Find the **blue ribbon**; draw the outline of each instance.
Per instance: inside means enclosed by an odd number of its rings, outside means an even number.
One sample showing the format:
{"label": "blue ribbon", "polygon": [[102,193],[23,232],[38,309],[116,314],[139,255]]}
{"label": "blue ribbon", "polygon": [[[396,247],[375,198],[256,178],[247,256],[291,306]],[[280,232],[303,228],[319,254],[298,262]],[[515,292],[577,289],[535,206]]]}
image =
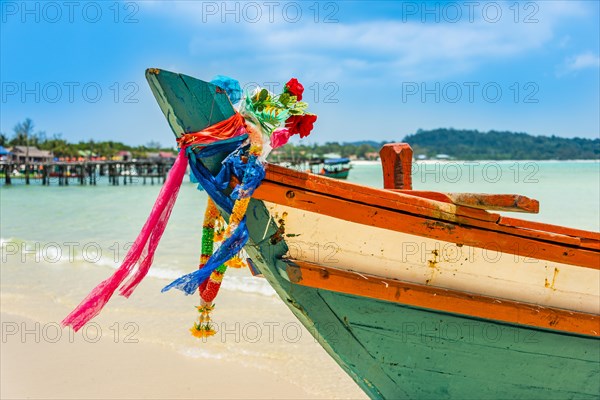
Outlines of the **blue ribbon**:
{"label": "blue ribbon", "polygon": [[[199,183],[216,204],[228,213],[232,212],[234,203],[233,199],[239,199],[249,197],[260,184],[265,176],[265,171],[263,166],[255,156],[249,156],[246,163],[242,162],[243,149],[238,143],[231,143],[216,144],[200,150],[197,155],[188,150],[189,164],[194,175]],[[246,218],[244,217],[228,239],[227,238],[210,258],[203,268],[182,276],[163,288],[161,292],[176,288],[183,291],[187,294],[193,294],[198,287],[206,280],[215,269],[230,259],[241,250],[249,238],[249,234],[246,223]],[[222,162],[223,166],[215,178],[198,158],[231,149],[234,144],[236,149]],[[229,198],[222,191],[228,187],[232,174],[239,177],[243,176],[242,183],[236,186]]]}
{"label": "blue ribbon", "polygon": [[217,75],[210,83],[211,83],[225,90],[230,99],[231,103],[235,104],[241,100],[242,94],[242,90],[239,81],[229,77],[221,75]]}
{"label": "blue ribbon", "polygon": [[163,288],[160,292],[164,292],[174,288],[184,291],[188,295],[193,294],[203,281],[209,278],[212,272],[221,265],[230,259],[243,248],[249,237],[248,231],[245,222],[245,218],[235,230],[230,237],[225,240],[217,250],[210,258],[204,267],[186,275],[182,276]]}

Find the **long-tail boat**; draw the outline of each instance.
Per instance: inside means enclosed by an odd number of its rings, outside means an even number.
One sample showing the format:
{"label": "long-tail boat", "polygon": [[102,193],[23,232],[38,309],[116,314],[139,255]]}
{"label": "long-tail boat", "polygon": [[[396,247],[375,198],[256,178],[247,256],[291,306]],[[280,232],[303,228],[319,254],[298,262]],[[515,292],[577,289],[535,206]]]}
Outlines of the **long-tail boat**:
{"label": "long-tail boat", "polygon": [[350,160],[347,158],[331,158],[329,159],[325,159],[323,167],[319,174],[332,178],[341,179],[347,179],[351,168],[350,165]]}
{"label": "long-tail boat", "polygon": [[341,179],[348,179],[349,173],[351,169],[350,158],[340,157],[334,158],[320,158],[312,159],[299,163],[296,165],[292,164],[288,165],[281,163],[277,165],[287,166],[297,170],[325,176],[330,178]]}
{"label": "long-tail boat", "polygon": [[[385,188],[376,189],[268,164],[265,179],[253,195],[246,215],[250,238],[245,247],[255,273],[263,276],[323,347],[371,398],[598,398],[600,391],[600,233],[505,217],[493,211],[538,212],[538,202],[523,196],[412,191],[410,170],[412,151],[406,144],[385,145],[381,151]],[[146,74],[153,92],[175,135],[198,131],[235,113],[226,95],[211,84],[183,75],[151,68]],[[197,159],[215,175],[225,154],[219,153]]]}
{"label": "long-tail boat", "polygon": [[[204,187],[221,214],[233,225],[246,229],[245,247],[253,274],[263,276],[300,321],[330,355],[371,398],[542,399],[584,398],[599,399],[600,387],[600,233],[505,217],[494,211],[538,212],[538,201],[522,196],[463,193],[442,193],[412,190],[411,181],[412,150],[405,144],[385,145],[381,151],[385,188],[377,189],[270,164],[259,166],[265,174],[255,191],[246,191],[249,167],[255,162],[256,148],[246,144],[252,129],[246,125],[248,134],[223,136],[210,127],[221,126],[239,117],[222,87],[181,74],[150,68],[145,75],[157,100],[188,162],[199,181],[211,183]],[[160,195],[154,210],[127,259],[116,273],[97,287],[63,322],[77,329],[97,313],[142,254],[140,269],[120,290],[127,297],[147,271],[152,256],[144,258],[143,243],[159,241],[161,230],[149,234],[146,228],[164,208]],[[163,290],[179,283],[189,294],[223,278],[221,274],[209,282],[201,272],[209,272],[212,258],[197,271],[196,281],[177,280]],[[225,241],[213,255],[219,255],[244,241]],[[245,219],[230,204],[244,199]],[[211,139],[185,148],[190,137]],[[198,308],[203,318],[213,308],[209,303]],[[212,243],[206,250],[203,228],[203,258],[211,255]],[[222,174],[226,165],[233,166],[230,175]],[[267,92],[256,93],[256,99],[267,98]],[[176,162],[180,180],[185,170]]]}

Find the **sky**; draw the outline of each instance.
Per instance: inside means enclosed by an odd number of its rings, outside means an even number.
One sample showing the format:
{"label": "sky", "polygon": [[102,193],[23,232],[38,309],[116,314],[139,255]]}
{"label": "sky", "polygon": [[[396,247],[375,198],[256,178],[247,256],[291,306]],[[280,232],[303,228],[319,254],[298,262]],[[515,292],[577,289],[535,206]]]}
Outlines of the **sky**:
{"label": "sky", "polygon": [[282,2],[278,1],[236,2],[210,1],[1,1],[0,63],[1,97],[0,132],[12,136],[14,125],[30,117],[38,131],[44,131],[49,138],[56,134],[69,141],[114,140],[136,145],[158,142],[165,146],[174,145],[173,136],[144,78],[145,68],[156,67],[209,80],[219,73],[239,80],[244,88],[267,87],[278,93],[286,81],[295,76],[305,87],[304,98],[319,117],[312,135],[303,142],[316,143],[366,140],[397,141],[419,129],[449,128],[525,132],[536,135],[596,138],[600,136],[600,6],[598,1],[492,1],[378,2],[332,1]]}

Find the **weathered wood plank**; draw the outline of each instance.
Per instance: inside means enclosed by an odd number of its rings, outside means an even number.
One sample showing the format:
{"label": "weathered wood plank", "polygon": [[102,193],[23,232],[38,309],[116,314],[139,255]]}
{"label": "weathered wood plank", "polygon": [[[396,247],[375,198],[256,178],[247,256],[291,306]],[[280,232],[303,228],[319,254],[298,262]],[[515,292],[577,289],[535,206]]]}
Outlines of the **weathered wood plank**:
{"label": "weathered wood plank", "polygon": [[533,305],[507,300],[502,300],[480,295],[464,293],[453,290],[432,287],[343,270],[325,267],[311,262],[292,259],[285,260],[289,265],[287,270],[291,281],[300,285],[409,305],[469,316],[539,328],[557,330],[572,333],[600,337],[600,316]]}
{"label": "weathered wood plank", "polygon": [[432,216],[449,221],[455,221],[458,215],[486,221],[496,221],[500,218],[499,214],[489,213],[483,210],[475,209],[408,195],[388,190],[378,189],[298,171],[271,164],[267,164],[266,181],[277,182],[290,186],[316,192],[323,193],[368,205],[376,205],[388,208],[401,210],[412,213]]}
{"label": "weathered wood plank", "polygon": [[[573,246],[581,246],[580,236],[588,238],[584,247],[590,249],[597,249],[600,244],[599,234],[547,224],[533,225],[528,221],[509,218],[510,224],[499,225],[500,215],[480,210],[429,199],[389,190],[382,190],[326,178],[269,164],[267,170],[267,181],[284,184],[293,188],[299,188],[309,191],[348,200],[355,203],[381,207],[437,219],[486,229],[518,236],[536,238]],[[282,199],[278,200],[271,197],[270,201],[281,204]],[[530,228],[532,226],[540,226],[540,229]]]}
{"label": "weathered wood plank", "polygon": [[503,216],[498,222],[499,225],[543,231],[553,232],[555,233],[588,239],[592,241],[600,241],[600,233],[588,231],[544,223],[517,219]]}
{"label": "weathered wood plank", "polygon": [[496,194],[474,193],[446,193],[427,191],[403,190],[394,190],[396,192],[453,204],[468,207],[484,210],[505,211],[514,212],[535,213],[539,213],[539,203],[536,199],[531,199],[525,196],[514,194]]}

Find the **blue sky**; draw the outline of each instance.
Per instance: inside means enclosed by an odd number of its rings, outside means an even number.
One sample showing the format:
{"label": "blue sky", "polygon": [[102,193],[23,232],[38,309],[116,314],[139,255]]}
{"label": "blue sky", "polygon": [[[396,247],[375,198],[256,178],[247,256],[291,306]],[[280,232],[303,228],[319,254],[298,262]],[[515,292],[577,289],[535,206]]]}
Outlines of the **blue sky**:
{"label": "blue sky", "polygon": [[0,70],[2,85],[0,131],[11,136],[15,124],[28,117],[49,136],[58,133],[68,140],[114,140],[141,145],[153,140],[169,146],[173,137],[145,81],[144,70],[148,67],[159,67],[209,80],[218,73],[238,78],[243,86],[274,85],[276,90],[291,77],[296,77],[305,85],[305,97],[319,118],[309,142],[371,140],[399,140],[418,129],[445,127],[486,130],[506,130],[567,137],[600,137],[600,27],[600,10],[598,1],[388,2],[294,2],[104,1],[28,2],[2,0],[1,9],[2,20]]}

